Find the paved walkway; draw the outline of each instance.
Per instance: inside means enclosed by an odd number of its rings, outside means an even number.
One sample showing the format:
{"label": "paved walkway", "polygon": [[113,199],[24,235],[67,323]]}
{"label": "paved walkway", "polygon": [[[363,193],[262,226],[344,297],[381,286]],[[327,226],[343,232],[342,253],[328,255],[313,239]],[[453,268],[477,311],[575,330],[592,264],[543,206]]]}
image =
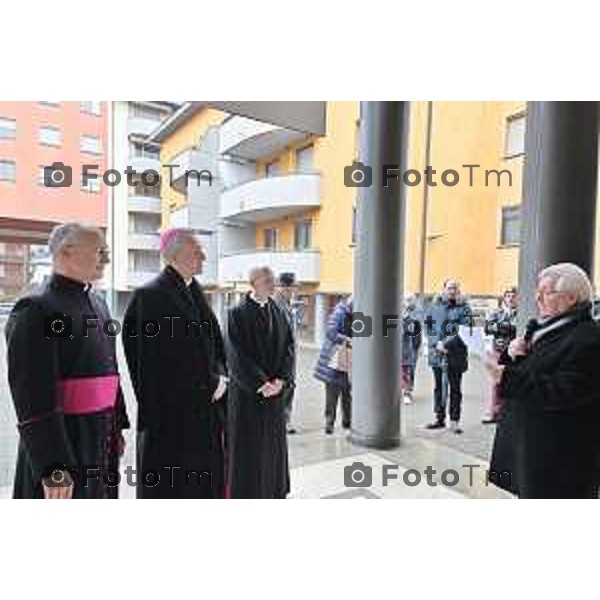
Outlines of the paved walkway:
{"label": "paved walkway", "polygon": [[[402,422],[403,444],[399,449],[384,452],[370,451],[351,445],[339,426],[333,436],[325,436],[323,430],[324,391],[322,385],[312,377],[312,371],[317,355],[315,348],[303,348],[300,352],[298,369],[299,377],[294,416],[298,434],[289,436],[289,444],[292,473],[292,497],[301,498],[331,497],[364,498],[425,498],[506,497],[502,492],[484,483],[484,473],[493,438],[493,426],[481,425],[482,405],[485,376],[478,360],[473,360],[470,371],[465,375],[463,423],[464,434],[458,436],[447,430],[428,432],[422,426],[432,419],[431,375],[423,359],[419,362],[414,405],[402,406]],[[9,496],[13,473],[17,440],[12,407],[6,381],[4,335],[0,336],[0,498]],[[367,487],[347,487],[344,482],[344,469],[357,461],[364,464],[366,475],[371,468],[372,485]],[[130,431],[124,465],[134,464],[133,437]],[[126,378],[125,391],[131,414],[135,411],[129,382]],[[134,497],[134,489],[123,489],[122,498]],[[438,472],[430,476],[429,483],[425,474],[428,466]],[[455,476],[446,469],[459,472],[459,481],[454,483]],[[419,473],[412,472],[404,479],[406,471],[415,468]],[[421,479],[420,485],[411,485],[419,475]],[[388,480],[383,480],[384,469],[389,476]],[[444,473],[446,485],[440,479]],[[478,465],[467,468],[462,465]]]}

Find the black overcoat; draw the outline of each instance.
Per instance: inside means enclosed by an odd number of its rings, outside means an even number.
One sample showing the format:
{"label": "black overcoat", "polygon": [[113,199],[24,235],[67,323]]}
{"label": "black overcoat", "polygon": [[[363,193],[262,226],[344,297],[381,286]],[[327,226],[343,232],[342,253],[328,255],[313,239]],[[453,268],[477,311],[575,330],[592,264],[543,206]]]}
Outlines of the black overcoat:
{"label": "black overcoat", "polygon": [[135,292],[125,314],[123,336],[124,349],[138,405],[137,435],[137,462],[136,477],[138,498],[218,498],[224,496],[224,414],[226,398],[216,402],[211,401],[221,375],[226,375],[224,347],[219,324],[196,280],[188,287],[173,267],[167,267],[158,277]]}
{"label": "black overcoat", "polygon": [[[228,363],[231,377],[229,396],[228,429],[229,455],[228,468],[229,490],[232,498],[285,498],[290,489],[285,410],[285,393],[294,386],[294,341],[291,326],[283,310],[272,299],[263,308],[247,295],[239,305],[231,310],[228,317],[227,338]],[[283,380],[285,385],[282,393],[275,397],[265,398],[256,392],[264,383],[276,378]]]}
{"label": "black overcoat", "polygon": [[[506,401],[504,412],[498,425],[490,466],[493,481],[523,498],[572,498],[591,497],[597,495],[600,467],[600,328],[591,318],[588,308],[574,314],[571,321],[545,334],[535,343],[527,356],[513,361],[504,356],[505,367],[499,393]],[[510,473],[510,477],[503,475],[497,480],[495,475],[504,471]]]}

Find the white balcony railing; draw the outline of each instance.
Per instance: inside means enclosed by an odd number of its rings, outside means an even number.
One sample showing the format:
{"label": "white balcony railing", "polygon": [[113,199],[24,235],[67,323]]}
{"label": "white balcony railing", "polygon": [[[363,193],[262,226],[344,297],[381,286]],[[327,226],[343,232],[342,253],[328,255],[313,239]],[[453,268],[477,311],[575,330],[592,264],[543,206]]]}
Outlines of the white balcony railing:
{"label": "white balcony railing", "polygon": [[159,250],[159,233],[142,233],[130,232],[128,235],[128,245],[131,250]]}
{"label": "white balcony railing", "polygon": [[250,181],[226,190],[221,195],[220,217],[224,219],[236,219],[255,222],[275,219],[311,208],[317,208],[321,205],[320,192],[320,175],[316,173],[297,173],[260,179]]}
{"label": "white balcony railing", "polygon": [[139,287],[144,285],[158,275],[158,269],[156,272],[148,271],[128,271],[127,276],[127,283],[128,287],[135,288]]}
{"label": "white balcony railing", "polygon": [[161,211],[161,202],[160,198],[148,196],[141,196],[136,195],[128,197],[128,210],[131,212],[135,212],[159,214]]}
{"label": "white balcony railing", "polygon": [[152,119],[141,117],[129,117],[127,124],[128,133],[131,134],[143,136],[147,136],[155,130],[160,124],[160,120]]}
{"label": "white balcony railing", "polygon": [[316,250],[294,251],[274,251],[254,249],[252,250],[234,253],[221,257],[219,261],[219,279],[221,283],[226,284],[238,282],[246,282],[250,271],[253,267],[265,265],[270,266],[276,275],[286,271],[295,273],[297,281],[307,283],[318,283],[320,279],[320,253]]}
{"label": "white balcony railing", "polygon": [[144,171],[153,170],[160,174],[160,158],[154,154],[141,154],[137,155],[131,154],[128,160],[128,165],[130,166],[139,174]]}
{"label": "white balcony railing", "polygon": [[308,138],[307,133],[284,128],[273,124],[239,116],[235,116],[224,122],[220,129],[220,153],[253,160],[263,157],[275,155],[289,145]]}

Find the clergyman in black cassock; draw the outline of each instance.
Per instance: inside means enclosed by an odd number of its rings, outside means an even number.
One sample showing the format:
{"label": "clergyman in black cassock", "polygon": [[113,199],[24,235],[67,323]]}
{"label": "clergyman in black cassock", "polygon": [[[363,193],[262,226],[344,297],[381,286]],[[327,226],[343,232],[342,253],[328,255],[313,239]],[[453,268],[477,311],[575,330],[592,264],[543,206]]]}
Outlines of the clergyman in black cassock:
{"label": "clergyman in black cassock", "polygon": [[200,286],[191,274],[200,272],[204,254],[189,230],[170,229],[161,236],[162,257],[169,257],[171,262],[156,279],[135,291],[125,316],[123,344],[138,404],[137,469],[137,498],[158,498],[224,498],[224,447],[225,397],[219,391],[226,374],[225,352],[219,324]]}
{"label": "clergyman in black cassock", "polygon": [[[228,363],[230,372],[228,427],[228,475],[230,498],[285,498],[290,490],[286,428],[285,392],[294,385],[294,341],[290,323],[282,308],[265,293],[262,300],[251,291],[229,314],[227,332]],[[274,278],[268,268],[252,270],[251,283],[255,289],[266,282],[267,288]]]}
{"label": "clergyman in black cassock", "polygon": [[[14,498],[42,498],[58,491],[52,488],[52,473],[69,471],[75,483],[66,498],[116,498],[118,490],[118,460],[123,448],[121,430],[129,426],[120,385],[115,350],[115,332],[106,326],[110,316],[104,300],[91,289],[90,281],[99,278],[108,259],[101,232],[74,224],[57,227],[49,240],[58,270],[71,273],[70,277],[55,271],[41,292],[19,299],[13,310],[6,325],[8,372],[9,384],[17,416],[20,438],[14,487]],[[63,478],[57,478],[54,482],[56,488]]]}

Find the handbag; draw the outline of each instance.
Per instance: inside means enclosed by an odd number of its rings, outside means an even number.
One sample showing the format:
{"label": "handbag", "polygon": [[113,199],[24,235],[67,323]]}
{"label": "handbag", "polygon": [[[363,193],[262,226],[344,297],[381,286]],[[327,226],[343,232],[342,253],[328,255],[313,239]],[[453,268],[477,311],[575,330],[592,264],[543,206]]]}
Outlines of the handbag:
{"label": "handbag", "polygon": [[329,368],[339,371],[347,373],[351,372],[352,360],[352,353],[351,344],[347,342],[337,344],[328,363]]}

